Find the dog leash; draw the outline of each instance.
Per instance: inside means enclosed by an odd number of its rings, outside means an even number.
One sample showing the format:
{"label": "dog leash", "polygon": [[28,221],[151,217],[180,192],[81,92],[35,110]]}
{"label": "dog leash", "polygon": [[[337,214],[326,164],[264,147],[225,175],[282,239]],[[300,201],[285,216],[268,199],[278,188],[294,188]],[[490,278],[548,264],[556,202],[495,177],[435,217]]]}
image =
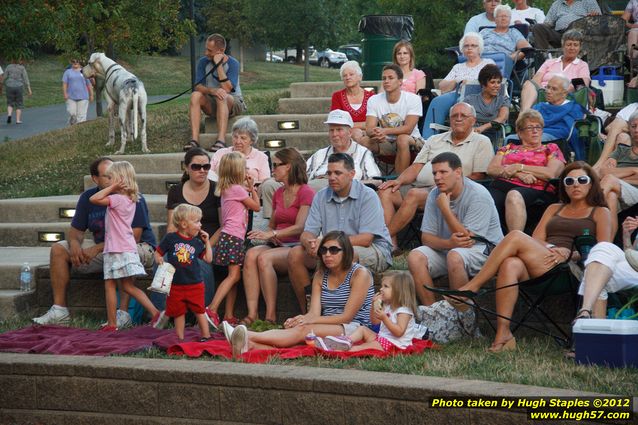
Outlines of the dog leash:
{"label": "dog leash", "polygon": [[195,86],[201,83],[219,67],[222,63],[214,63],[213,61],[213,66],[210,71],[203,76],[200,80],[196,82],[190,87],[184,91],[167,99],[160,101],[148,104],[147,106],[157,105],[171,101],[189,92],[193,91]]}

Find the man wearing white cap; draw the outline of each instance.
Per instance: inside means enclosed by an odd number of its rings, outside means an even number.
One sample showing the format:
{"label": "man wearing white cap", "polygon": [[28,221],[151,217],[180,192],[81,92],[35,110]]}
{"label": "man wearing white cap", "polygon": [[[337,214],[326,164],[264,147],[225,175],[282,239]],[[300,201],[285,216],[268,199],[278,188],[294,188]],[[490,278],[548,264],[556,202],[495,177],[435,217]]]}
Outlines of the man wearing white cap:
{"label": "man wearing white cap", "polygon": [[[355,179],[365,181],[381,175],[381,171],[378,167],[370,150],[351,139],[352,134],[353,122],[350,114],[342,110],[336,109],[329,113],[328,118],[324,123],[329,125],[328,133],[330,141],[330,145],[315,152],[307,161],[308,184],[316,191],[328,186],[327,172],[328,164],[328,157],[333,153],[347,153],[353,158],[355,167]],[[282,185],[273,179],[267,179],[260,186],[263,204],[263,218],[269,218],[272,213],[272,194]]]}

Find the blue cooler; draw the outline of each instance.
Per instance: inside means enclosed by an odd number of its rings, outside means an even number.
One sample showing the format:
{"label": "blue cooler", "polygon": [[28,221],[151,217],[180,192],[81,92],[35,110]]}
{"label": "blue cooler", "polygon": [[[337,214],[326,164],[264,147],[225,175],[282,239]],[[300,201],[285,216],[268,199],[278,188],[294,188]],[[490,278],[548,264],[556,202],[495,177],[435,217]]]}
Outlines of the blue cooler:
{"label": "blue cooler", "polygon": [[638,321],[634,320],[584,319],[580,319],[573,325],[573,334],[576,357],[576,362],[580,364],[594,364],[615,367],[638,367]]}

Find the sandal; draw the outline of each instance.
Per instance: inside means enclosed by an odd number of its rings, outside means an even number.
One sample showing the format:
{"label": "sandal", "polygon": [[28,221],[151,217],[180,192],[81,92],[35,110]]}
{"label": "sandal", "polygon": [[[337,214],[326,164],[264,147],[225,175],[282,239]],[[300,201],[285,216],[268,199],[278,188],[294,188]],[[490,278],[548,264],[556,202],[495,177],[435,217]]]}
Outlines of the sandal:
{"label": "sandal", "polygon": [[209,151],[214,153],[223,148],[227,147],[224,141],[220,140],[218,140],[210,147]]}
{"label": "sandal", "polygon": [[502,342],[495,342],[487,349],[491,353],[500,353],[504,351],[514,351],[516,348],[516,341],[515,337],[512,336],[511,338],[506,341]]}
{"label": "sandal", "polygon": [[199,143],[195,140],[190,140],[188,143],[183,146],[183,151],[187,151],[191,149],[191,148],[200,147]]}
{"label": "sandal", "polygon": [[256,319],[254,319],[248,316],[245,317],[239,321],[239,324],[245,325],[248,329],[254,323]]}

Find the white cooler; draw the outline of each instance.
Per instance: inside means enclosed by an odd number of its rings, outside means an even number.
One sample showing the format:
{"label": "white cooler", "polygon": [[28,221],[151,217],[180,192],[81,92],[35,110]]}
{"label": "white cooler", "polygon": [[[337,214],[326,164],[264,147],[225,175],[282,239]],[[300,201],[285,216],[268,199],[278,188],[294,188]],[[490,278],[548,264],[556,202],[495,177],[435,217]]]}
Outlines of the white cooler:
{"label": "white cooler", "polygon": [[638,367],[638,321],[634,320],[590,319],[578,319],[573,327],[573,335],[575,346],[576,362],[582,364],[595,364],[613,367]]}
{"label": "white cooler", "polygon": [[599,68],[599,74],[592,77],[591,85],[602,90],[604,99],[605,106],[623,106],[624,90],[624,77],[621,75],[617,75],[615,67],[609,66],[603,66]]}

